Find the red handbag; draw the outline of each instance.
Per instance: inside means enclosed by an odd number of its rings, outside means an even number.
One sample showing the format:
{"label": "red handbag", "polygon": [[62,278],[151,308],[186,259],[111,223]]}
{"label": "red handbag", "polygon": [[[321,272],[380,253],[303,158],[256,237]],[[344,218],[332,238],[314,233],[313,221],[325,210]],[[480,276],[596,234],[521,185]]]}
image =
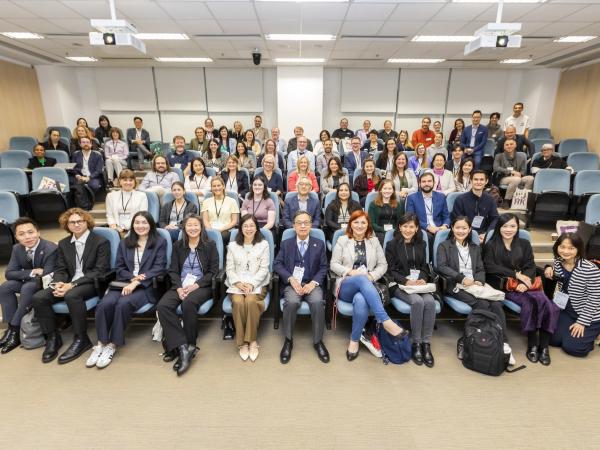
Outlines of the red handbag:
{"label": "red handbag", "polygon": [[[510,277],[507,280],[505,289],[508,291],[516,291],[517,286],[521,283],[518,279]],[[540,276],[536,276],[532,284],[531,288],[528,289],[528,291],[533,291],[542,290],[542,280]]]}

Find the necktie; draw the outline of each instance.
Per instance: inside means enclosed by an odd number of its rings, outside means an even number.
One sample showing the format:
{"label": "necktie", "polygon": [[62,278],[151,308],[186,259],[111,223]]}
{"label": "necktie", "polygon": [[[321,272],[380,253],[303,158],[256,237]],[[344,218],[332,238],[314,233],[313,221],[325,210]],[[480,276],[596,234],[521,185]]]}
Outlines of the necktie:
{"label": "necktie", "polygon": [[305,241],[301,241],[300,244],[300,251],[301,257],[304,257],[304,255],[306,251],[306,243]]}
{"label": "necktie", "polygon": [[27,260],[31,262],[33,261],[34,253],[33,249],[27,249],[26,254],[27,252]]}

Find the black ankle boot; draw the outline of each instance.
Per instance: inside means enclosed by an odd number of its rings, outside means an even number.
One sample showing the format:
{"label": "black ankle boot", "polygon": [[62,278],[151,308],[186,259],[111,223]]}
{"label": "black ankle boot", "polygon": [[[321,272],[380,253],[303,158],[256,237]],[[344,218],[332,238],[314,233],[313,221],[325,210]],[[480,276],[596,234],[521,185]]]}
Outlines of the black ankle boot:
{"label": "black ankle boot", "polygon": [[419,365],[419,366],[423,364],[423,357],[421,349],[421,344],[419,343],[413,343],[412,346],[412,359],[415,364]]}
{"label": "black ankle boot", "polygon": [[422,343],[421,346],[422,351],[423,355],[423,360],[426,366],[430,368],[434,366],[434,358],[431,351],[431,347],[430,343]]}

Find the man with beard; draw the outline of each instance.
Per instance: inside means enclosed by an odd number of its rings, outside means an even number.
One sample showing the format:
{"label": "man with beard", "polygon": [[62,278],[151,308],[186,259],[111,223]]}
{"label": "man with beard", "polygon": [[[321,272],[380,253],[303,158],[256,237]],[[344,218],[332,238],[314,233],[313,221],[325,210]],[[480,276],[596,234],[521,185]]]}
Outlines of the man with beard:
{"label": "man with beard", "polygon": [[139,190],[144,191],[152,191],[157,193],[161,199],[166,192],[170,192],[172,184],[176,181],[180,181],[178,174],[170,169],[169,163],[165,157],[160,155],[154,157],[152,164],[152,171],[146,174],[140,185]]}

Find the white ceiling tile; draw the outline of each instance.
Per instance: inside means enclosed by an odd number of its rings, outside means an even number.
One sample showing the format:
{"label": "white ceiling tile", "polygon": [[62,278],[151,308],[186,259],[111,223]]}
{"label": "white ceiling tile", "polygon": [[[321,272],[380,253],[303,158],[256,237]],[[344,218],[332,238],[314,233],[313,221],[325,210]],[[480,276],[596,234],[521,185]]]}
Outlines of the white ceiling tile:
{"label": "white ceiling tile", "polygon": [[334,49],[337,50],[347,50],[345,51],[354,50],[363,50],[369,47],[372,42],[373,41],[369,38],[359,40],[351,39],[338,39],[335,44]]}
{"label": "white ceiling tile", "polygon": [[595,23],[588,26],[585,26],[577,31],[578,36],[579,35],[596,35],[596,36],[600,35],[600,22]]}
{"label": "white ceiling tile", "polygon": [[434,20],[451,21],[449,20],[463,21],[463,22],[474,19],[488,9],[490,6],[489,4],[467,3],[448,3],[434,15]]}
{"label": "white ceiling tile", "polygon": [[230,34],[253,34],[261,32],[258,22],[254,20],[219,20],[219,23],[223,29],[225,33]]}
{"label": "white ceiling tile", "polygon": [[261,21],[261,28],[265,34],[269,34],[274,33],[274,34],[295,33],[301,33],[301,25],[300,21],[292,20],[284,19],[286,20],[271,20]]}
{"label": "white ceiling tile", "polygon": [[0,1],[0,14],[2,19],[21,18],[32,18],[36,15],[21,7],[15,2],[15,3],[5,0],[2,1]]}
{"label": "white ceiling tile", "polygon": [[423,28],[419,30],[419,34],[424,35],[447,35],[454,34],[462,28],[464,24],[459,21],[429,21]]}
{"label": "white ceiling tile", "polygon": [[189,1],[185,2],[179,1],[159,1],[158,4],[164,11],[168,13],[171,18],[176,19],[184,19],[188,20],[193,19],[212,19],[212,16],[205,3],[197,1],[193,2]]}
{"label": "white ceiling tile", "polygon": [[427,22],[415,21],[408,22],[394,21],[387,21],[379,32],[379,36],[406,36],[411,37],[417,33]]}
{"label": "white ceiling tile", "polygon": [[224,19],[251,20],[256,20],[256,16],[252,4],[247,2],[221,2],[211,1],[206,4],[215,18],[220,21]]}
{"label": "white ceiling tile", "polygon": [[330,55],[330,58],[341,59],[353,59],[360,58],[361,56],[362,51],[360,49],[348,50],[339,50],[335,49]]}
{"label": "white ceiling tile", "polygon": [[[75,11],[80,15],[89,19],[105,19],[110,17],[110,9],[107,1],[103,0],[63,0],[62,3],[68,8]],[[121,18],[118,13],[116,17]]]}
{"label": "white ceiling tile", "polygon": [[574,4],[570,5],[566,4],[542,4],[517,19],[522,22],[531,21],[558,21],[583,9],[585,6],[581,4]]}
{"label": "white ceiling tile", "polygon": [[76,12],[65,6],[58,1],[48,0],[30,0],[18,2],[19,6],[42,18],[80,18],[81,16]]}
{"label": "white ceiling tile", "polygon": [[339,3],[302,3],[301,13],[304,20],[341,20],[345,17],[347,9],[349,8],[349,4]]}
{"label": "white ceiling tile", "polygon": [[[135,24],[141,19],[160,19],[165,17],[165,13],[157,3],[143,0],[121,1],[116,0],[116,8],[125,15],[133,19]],[[116,17],[121,18],[118,13]]]}
{"label": "white ceiling tile", "polygon": [[[502,22],[514,22],[518,21],[518,18],[528,13],[543,7],[543,5],[535,4],[525,4],[505,3],[503,9]],[[497,11],[497,5],[489,5],[488,9],[479,16],[478,15],[477,20],[488,22],[495,22]]]}
{"label": "white ceiling tile", "polygon": [[184,20],[180,19],[175,22],[180,26],[181,30],[189,35],[196,34],[218,34],[223,33],[217,21],[211,20]]}
{"label": "white ceiling tile", "polygon": [[88,19],[78,18],[80,19],[68,18],[63,19],[61,18],[57,18],[55,19],[48,19],[48,23],[49,22],[69,31],[71,33],[88,33],[93,30]]}
{"label": "white ceiling tile", "polygon": [[347,35],[376,35],[380,28],[382,27],[383,23],[382,21],[363,21],[359,22],[353,21],[348,22],[344,22],[342,28],[341,33]]}
{"label": "white ceiling tile", "polygon": [[283,3],[261,2],[257,2],[255,5],[258,16],[261,20],[265,21],[288,20],[299,20],[301,15],[302,7],[300,3]]}
{"label": "white ceiling tile", "polygon": [[372,20],[385,21],[388,17],[390,13],[394,10],[395,6],[394,4],[359,4],[353,3],[350,7],[346,16],[346,19],[352,21],[365,21]]}
{"label": "white ceiling tile", "polygon": [[422,3],[417,2],[413,3],[399,3],[397,7],[389,18],[390,20],[407,21],[428,20],[444,6],[444,3]]}
{"label": "white ceiling tile", "polygon": [[590,5],[564,18],[566,20],[573,22],[581,21],[582,22],[588,22],[600,19],[600,5]]}
{"label": "white ceiling tile", "polygon": [[72,30],[59,25],[48,20],[40,19],[34,19],[30,18],[28,19],[11,19],[11,23],[18,25],[23,28],[30,32],[45,34],[46,33],[64,33],[72,31]]}
{"label": "white ceiling tile", "polygon": [[339,35],[342,24],[342,21],[308,21],[304,20],[302,24],[302,33],[309,34],[330,34]]}
{"label": "white ceiling tile", "polygon": [[137,19],[134,23],[139,33],[179,33],[183,32],[181,26],[176,22],[165,17],[159,19]]}

